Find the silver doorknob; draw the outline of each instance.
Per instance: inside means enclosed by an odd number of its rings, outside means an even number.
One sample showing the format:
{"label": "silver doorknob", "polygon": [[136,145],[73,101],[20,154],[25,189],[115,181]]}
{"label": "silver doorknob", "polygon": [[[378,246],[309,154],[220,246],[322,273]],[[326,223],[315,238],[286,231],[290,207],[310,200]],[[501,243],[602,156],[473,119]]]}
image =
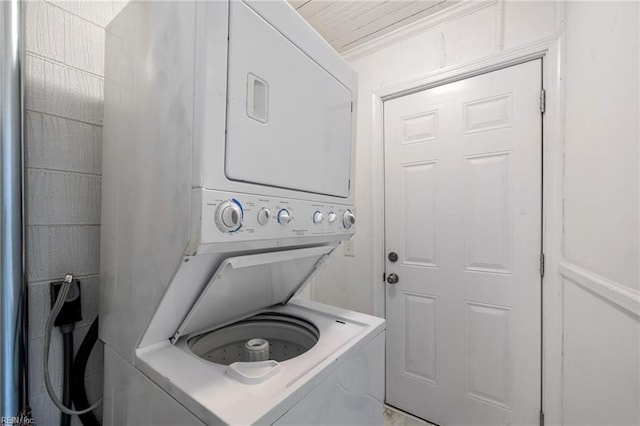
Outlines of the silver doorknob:
{"label": "silver doorknob", "polygon": [[387,278],[387,282],[390,284],[394,284],[398,283],[399,279],[398,275],[394,273],[390,273]]}

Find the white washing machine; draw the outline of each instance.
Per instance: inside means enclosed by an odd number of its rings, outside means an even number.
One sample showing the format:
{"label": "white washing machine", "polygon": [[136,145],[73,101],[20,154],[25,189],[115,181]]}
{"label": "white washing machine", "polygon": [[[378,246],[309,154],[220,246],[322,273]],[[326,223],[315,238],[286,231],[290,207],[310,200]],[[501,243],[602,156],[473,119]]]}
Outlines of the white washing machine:
{"label": "white washing machine", "polygon": [[354,179],[356,75],[335,51],[284,1],[235,1],[203,2],[132,2],[108,25],[106,39],[101,252],[100,337],[105,344],[104,425],[241,424],[381,424],[384,383],[384,319],[303,300],[297,296],[325,264],[341,240],[350,238],[355,229]]}

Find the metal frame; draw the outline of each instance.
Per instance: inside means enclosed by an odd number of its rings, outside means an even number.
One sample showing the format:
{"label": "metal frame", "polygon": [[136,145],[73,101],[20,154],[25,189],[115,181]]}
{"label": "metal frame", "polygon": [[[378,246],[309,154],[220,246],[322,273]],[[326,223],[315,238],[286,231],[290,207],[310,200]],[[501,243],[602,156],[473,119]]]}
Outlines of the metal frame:
{"label": "metal frame", "polygon": [[0,102],[1,117],[0,128],[1,137],[0,156],[0,197],[1,211],[0,234],[0,262],[1,272],[0,295],[0,363],[0,416],[11,417],[18,415],[26,399],[25,371],[24,312],[26,307],[23,274],[24,268],[23,198],[22,194],[23,182],[22,113],[22,13],[20,0],[7,0],[0,3],[0,19],[2,31],[0,38],[1,49]]}

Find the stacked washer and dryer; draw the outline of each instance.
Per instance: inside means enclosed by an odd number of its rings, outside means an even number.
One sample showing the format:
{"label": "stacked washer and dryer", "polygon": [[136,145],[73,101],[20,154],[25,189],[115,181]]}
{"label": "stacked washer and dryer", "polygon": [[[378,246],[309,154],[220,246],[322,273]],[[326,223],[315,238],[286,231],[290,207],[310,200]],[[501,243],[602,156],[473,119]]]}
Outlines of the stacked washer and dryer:
{"label": "stacked washer and dryer", "polygon": [[104,425],[245,424],[381,424],[384,383],[384,320],[296,298],[342,240],[352,236],[355,227],[353,183],[354,179],[356,74],[328,44],[284,1],[229,1],[203,2],[131,2],[107,28],[106,41],[101,253],[100,336],[105,344]]}

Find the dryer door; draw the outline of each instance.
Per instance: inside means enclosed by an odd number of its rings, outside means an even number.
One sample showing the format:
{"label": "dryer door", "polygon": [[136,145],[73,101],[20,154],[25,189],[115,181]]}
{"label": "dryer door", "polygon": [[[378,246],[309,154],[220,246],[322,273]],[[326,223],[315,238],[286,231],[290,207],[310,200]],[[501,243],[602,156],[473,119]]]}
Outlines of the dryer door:
{"label": "dryer door", "polygon": [[194,332],[205,332],[244,318],[272,305],[286,302],[311,279],[322,262],[335,246],[325,246],[232,257],[225,259],[196,301],[174,335],[172,342],[176,342],[180,336],[188,335]]}
{"label": "dryer door", "polygon": [[230,6],[229,35],[227,131],[225,162],[225,172],[228,179],[264,185],[348,198],[350,188],[352,129],[352,94],[348,89],[245,4],[239,1],[231,1]]}

